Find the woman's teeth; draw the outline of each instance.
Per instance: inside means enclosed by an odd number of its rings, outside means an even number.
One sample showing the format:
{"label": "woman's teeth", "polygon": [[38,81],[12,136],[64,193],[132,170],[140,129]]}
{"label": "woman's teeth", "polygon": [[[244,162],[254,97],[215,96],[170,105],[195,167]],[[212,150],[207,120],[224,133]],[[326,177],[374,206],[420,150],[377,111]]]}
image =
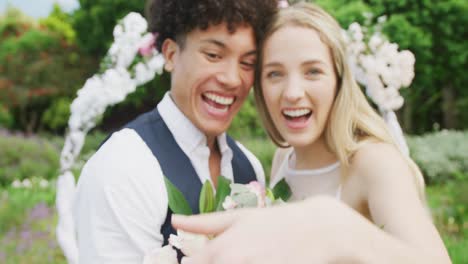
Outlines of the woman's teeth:
{"label": "woman's teeth", "polygon": [[293,110],[284,110],[282,111],[285,116],[291,118],[295,118],[305,116],[311,114],[312,111],[309,109],[297,109]]}

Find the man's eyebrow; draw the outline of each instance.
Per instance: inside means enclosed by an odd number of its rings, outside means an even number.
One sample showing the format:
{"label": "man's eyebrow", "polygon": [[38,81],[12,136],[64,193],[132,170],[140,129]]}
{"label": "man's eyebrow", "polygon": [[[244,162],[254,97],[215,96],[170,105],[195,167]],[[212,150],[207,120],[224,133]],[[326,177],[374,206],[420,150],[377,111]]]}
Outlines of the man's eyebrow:
{"label": "man's eyebrow", "polygon": [[250,51],[243,55],[246,56],[250,56],[255,55],[253,56],[257,55],[257,51],[255,50],[251,50],[253,51]]}
{"label": "man's eyebrow", "polygon": [[205,43],[210,43],[220,47],[221,48],[226,48],[226,44],[221,41],[214,39],[206,39],[201,41]]}
{"label": "man's eyebrow", "polygon": [[[206,43],[213,44],[221,48],[226,49],[227,47],[225,43],[221,41],[214,39],[206,39],[201,41],[204,43]],[[253,50],[252,50],[243,55],[244,56],[248,56],[257,55],[257,50],[255,49]]]}

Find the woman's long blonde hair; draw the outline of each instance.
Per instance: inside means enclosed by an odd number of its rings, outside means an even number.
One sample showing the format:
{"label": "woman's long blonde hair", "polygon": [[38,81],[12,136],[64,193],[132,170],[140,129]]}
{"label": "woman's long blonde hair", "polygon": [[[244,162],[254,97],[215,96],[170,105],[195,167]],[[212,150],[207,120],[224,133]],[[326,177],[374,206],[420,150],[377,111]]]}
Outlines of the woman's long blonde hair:
{"label": "woman's long blonde hair", "polygon": [[[342,35],[342,29],[333,17],[316,5],[308,3],[299,3],[279,11],[267,31],[261,43],[263,46],[265,42],[273,33],[286,26],[298,26],[312,29],[319,33],[321,39],[329,48],[332,57],[337,78],[337,93],[325,128],[324,135],[328,149],[336,155],[342,165],[344,172],[348,168],[352,157],[362,145],[370,141],[384,142],[399,148],[389,132],[385,123],[381,117],[371,106],[355,80],[348,64],[345,45]],[[262,120],[268,134],[275,144],[280,147],[290,147],[276,128],[268,112],[261,87],[261,76],[263,55],[260,51],[260,60],[257,71],[254,90],[256,103]],[[424,179],[417,165],[406,155],[402,153],[415,177],[415,182],[421,198],[424,202]]]}

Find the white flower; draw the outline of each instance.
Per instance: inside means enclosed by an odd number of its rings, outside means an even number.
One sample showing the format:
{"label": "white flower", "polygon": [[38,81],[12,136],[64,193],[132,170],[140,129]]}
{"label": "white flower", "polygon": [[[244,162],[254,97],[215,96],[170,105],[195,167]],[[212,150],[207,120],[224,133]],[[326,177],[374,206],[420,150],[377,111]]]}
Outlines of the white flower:
{"label": "white flower", "polygon": [[378,17],[377,22],[380,24],[385,23],[387,20],[387,16],[385,15],[381,15],[383,16]]}
{"label": "white flower", "polygon": [[143,264],[178,264],[177,253],[170,245],[168,245],[161,248],[157,248],[145,255],[144,259]]}
{"label": "white flower", "polygon": [[162,54],[157,54],[159,55],[156,55],[149,60],[147,64],[152,71],[154,71],[159,74],[162,74],[162,72],[164,65],[165,62],[164,57]]}
{"label": "white flower", "polygon": [[[102,77],[103,86],[101,88],[104,93],[102,98],[107,98],[108,101],[107,104],[114,104],[122,101],[125,99],[126,95],[136,90],[136,86],[129,73],[125,68],[116,68],[114,69],[110,69],[105,72]],[[106,108],[102,109],[102,114],[105,109]],[[102,105],[106,106],[105,104]]]}
{"label": "white flower", "polygon": [[[73,131],[69,133],[69,135],[70,139],[76,147],[82,149],[80,148],[84,145],[85,139],[85,135],[82,133],[77,131]],[[76,154],[75,152],[74,154]]]}
{"label": "white flower", "polygon": [[123,26],[121,24],[117,24],[114,28],[113,33],[114,38],[118,38],[122,36],[124,32]]}
{"label": "white flower", "polygon": [[[110,48],[108,52],[108,53],[111,57],[112,58],[110,59],[115,58],[118,56],[119,49],[119,46],[114,43],[113,43]],[[115,63],[114,60],[113,63]]]}
{"label": "white flower", "polygon": [[278,8],[287,8],[289,5],[288,1],[286,0],[279,0],[278,3]]}
{"label": "white flower", "polygon": [[15,188],[21,188],[22,187],[22,183],[18,180],[14,180],[12,184],[12,187]]}
{"label": "white flower", "polygon": [[169,244],[181,250],[184,254],[184,255],[189,257],[192,256],[199,251],[207,244],[209,240],[207,236],[196,234],[185,232],[180,230],[176,230],[178,235],[170,235],[169,240]]}
{"label": "white flower", "polygon": [[238,207],[238,204],[233,200],[231,196],[227,196],[225,199],[225,200],[222,205],[222,207],[226,210],[230,210],[234,209]]}
{"label": "white flower", "polygon": [[373,34],[370,39],[369,42],[369,47],[373,53],[374,52],[378,49],[378,47],[384,43],[384,40],[380,34]]}
{"label": "white flower", "polygon": [[147,29],[148,24],[147,23],[147,22],[140,14],[135,12],[131,12],[124,18],[122,22],[125,30],[125,32],[131,32],[135,33],[140,34],[144,33]]}
{"label": "white flower", "polygon": [[359,23],[355,22],[349,26],[349,32],[350,32],[353,39],[353,40],[358,41],[362,41],[364,36],[362,30],[362,29]]}
{"label": "white flower", "polygon": [[130,66],[138,52],[138,47],[136,41],[133,41],[133,43],[128,43],[122,44],[119,48],[118,54],[116,58],[115,59],[115,63],[117,68],[127,68]]}
{"label": "white flower", "polygon": [[30,180],[28,179],[24,179],[22,182],[22,186],[25,188],[31,188],[32,186],[32,184]]}
{"label": "white flower", "polygon": [[47,180],[43,179],[41,179],[39,183],[39,186],[42,188],[47,188],[49,186],[49,182]]}
{"label": "white flower", "polygon": [[407,50],[404,50],[399,53],[397,60],[397,65],[401,70],[400,80],[403,87],[406,87],[410,85],[414,77],[415,73],[414,74],[415,57],[413,53]]}
{"label": "white flower", "polygon": [[363,12],[363,16],[368,20],[371,20],[374,16],[375,15],[371,12]]}

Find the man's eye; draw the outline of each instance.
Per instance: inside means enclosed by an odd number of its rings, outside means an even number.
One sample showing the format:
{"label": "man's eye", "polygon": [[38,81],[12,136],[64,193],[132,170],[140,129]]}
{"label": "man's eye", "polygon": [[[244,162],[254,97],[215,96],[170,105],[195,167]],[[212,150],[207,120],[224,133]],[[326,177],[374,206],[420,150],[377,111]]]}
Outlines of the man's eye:
{"label": "man's eye", "polygon": [[217,60],[221,59],[221,56],[215,53],[211,53],[207,52],[204,54],[209,58],[207,59],[213,60]]}
{"label": "man's eye", "polygon": [[241,62],[241,63],[245,68],[250,69],[254,69],[255,67],[255,62]]}

